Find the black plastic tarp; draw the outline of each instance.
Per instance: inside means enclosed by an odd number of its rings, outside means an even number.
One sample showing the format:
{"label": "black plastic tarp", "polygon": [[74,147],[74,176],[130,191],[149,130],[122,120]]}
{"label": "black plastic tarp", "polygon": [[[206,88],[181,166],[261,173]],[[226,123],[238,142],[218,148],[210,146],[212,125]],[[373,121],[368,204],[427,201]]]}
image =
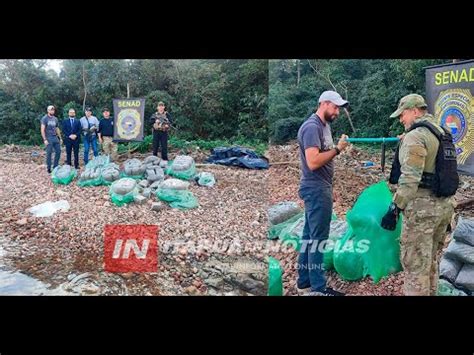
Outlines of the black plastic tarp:
{"label": "black plastic tarp", "polygon": [[252,169],[269,169],[269,162],[264,158],[260,156],[253,151],[249,149],[241,147],[219,147],[211,150],[211,156],[205,161],[211,163],[232,166],[237,166]]}

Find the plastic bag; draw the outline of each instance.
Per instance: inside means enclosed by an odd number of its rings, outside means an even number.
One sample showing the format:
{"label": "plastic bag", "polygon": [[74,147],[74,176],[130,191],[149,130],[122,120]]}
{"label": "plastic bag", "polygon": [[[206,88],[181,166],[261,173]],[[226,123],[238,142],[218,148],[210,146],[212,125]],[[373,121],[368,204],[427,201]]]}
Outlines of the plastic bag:
{"label": "plastic bag", "polygon": [[474,247],[468,244],[463,243],[456,240],[452,240],[448,246],[445,252],[445,256],[451,259],[457,260],[464,263],[474,264]]}
{"label": "plastic bag", "polygon": [[193,157],[185,156],[177,156],[174,160],[169,162],[166,171],[165,171],[167,175],[172,176],[179,179],[185,180],[189,180],[193,179],[196,174],[196,169]]}
{"label": "plastic bag", "polygon": [[455,283],[456,286],[460,286],[470,291],[474,291],[474,265],[470,264],[464,264],[456,278]]}
{"label": "plastic bag", "polygon": [[[389,231],[382,228],[380,224],[392,200],[392,195],[386,181],[382,181],[365,189],[358,198],[352,209],[347,213],[346,218],[350,228],[341,242],[341,249],[347,251],[341,251],[337,257],[337,249],[334,255],[334,266],[343,278],[354,280],[370,274],[376,284],[381,278],[402,270],[400,262],[400,245],[399,241],[402,227],[402,214],[399,219],[395,231]],[[348,252],[350,248],[354,252]]]}
{"label": "plastic bag", "polygon": [[[301,239],[303,234],[305,219],[304,211],[297,214],[285,221],[281,223],[270,226],[267,237],[269,239],[280,239],[283,245],[289,245],[295,248],[295,250],[299,251],[301,244]],[[334,220],[336,219],[336,215],[333,212],[332,219]]]}
{"label": "plastic bag", "polygon": [[462,267],[463,263],[457,260],[451,259],[445,256],[443,256],[440,262],[439,267],[439,275],[451,282],[455,282],[456,279]]}
{"label": "plastic bag", "polygon": [[123,178],[116,181],[110,186],[109,193],[111,197],[112,202],[119,207],[129,203],[134,202],[135,196],[137,196],[139,192],[138,191],[138,187],[135,179],[128,178]]}
{"label": "plastic bag", "polygon": [[44,203],[36,205],[26,210],[31,213],[36,217],[49,217],[53,215],[59,211],[68,211],[70,207],[69,202],[65,200],[61,200],[56,202],[48,201]]}
{"label": "plastic bag", "polygon": [[296,202],[290,201],[284,201],[270,207],[268,213],[269,222],[274,225],[279,224],[287,220],[300,213],[302,209],[298,205]]}
{"label": "plastic bag", "polygon": [[458,289],[448,281],[443,279],[439,279],[437,291],[437,296],[468,296],[466,293],[461,290]]}
{"label": "plastic bag", "polygon": [[154,166],[150,167],[147,167],[145,174],[146,179],[151,183],[158,181],[164,180],[164,173],[162,168],[158,166]]}
{"label": "plastic bag", "polygon": [[347,222],[343,220],[333,219],[330,225],[330,230],[329,237],[324,250],[323,257],[323,264],[325,270],[329,270],[334,269],[334,261],[333,257],[334,253],[334,249],[339,246],[343,237],[348,230],[348,226]]}
{"label": "plastic bag", "polygon": [[146,157],[143,162],[143,164],[145,164],[147,168],[151,168],[153,166],[159,166],[160,164],[160,160],[162,160],[158,157],[153,155]]}
{"label": "plastic bag", "polygon": [[102,179],[102,183],[105,185],[109,185],[120,178],[120,169],[118,165],[114,163],[110,163],[102,169],[101,174]]}
{"label": "plastic bag", "polygon": [[81,187],[92,186],[97,186],[102,185],[103,182],[102,177],[102,166],[96,165],[98,166],[92,166],[86,167],[86,168],[80,176],[79,181],[78,179],[77,185]]}
{"label": "plastic bag", "polygon": [[109,164],[110,163],[110,159],[109,155],[100,155],[96,157],[95,157],[87,163],[86,167],[84,168],[88,169],[92,169],[96,167],[103,167]]}
{"label": "plastic bag", "polygon": [[164,189],[181,190],[187,190],[189,187],[190,183],[177,179],[172,178],[165,180],[161,183],[159,187]]}
{"label": "plastic bag", "polygon": [[351,281],[360,279],[364,277],[368,274],[362,255],[357,249],[357,241],[351,228],[348,229],[341,240],[336,242],[333,253],[333,259],[334,267],[338,274],[345,280]]}
{"label": "plastic bag", "polygon": [[185,209],[189,209],[193,208],[198,207],[198,202],[194,195],[190,191],[186,190],[175,190],[169,189],[159,188],[156,193],[157,198],[161,200],[169,203],[172,208]]}
{"label": "plastic bag", "polygon": [[68,165],[63,165],[65,166],[58,166],[52,170],[52,182],[55,184],[60,184],[67,185],[76,177],[77,173],[76,169],[75,169]]}
{"label": "plastic bag", "polygon": [[200,186],[212,187],[214,186],[216,181],[213,174],[208,172],[202,172],[195,176],[195,179]]}
{"label": "plastic bag", "polygon": [[453,238],[458,241],[469,245],[474,246],[474,219],[464,218],[460,216],[456,227],[453,233]]}
{"label": "plastic bag", "polygon": [[144,178],[144,174],[146,169],[146,165],[142,163],[139,159],[133,158],[134,159],[129,159],[124,162],[124,170],[121,174],[121,177],[126,178],[132,178],[137,180],[141,180]]}
{"label": "plastic bag", "polygon": [[268,275],[268,296],[283,296],[283,288],[282,273],[283,275],[282,269],[278,260],[272,257],[269,257],[268,264],[269,264]]}

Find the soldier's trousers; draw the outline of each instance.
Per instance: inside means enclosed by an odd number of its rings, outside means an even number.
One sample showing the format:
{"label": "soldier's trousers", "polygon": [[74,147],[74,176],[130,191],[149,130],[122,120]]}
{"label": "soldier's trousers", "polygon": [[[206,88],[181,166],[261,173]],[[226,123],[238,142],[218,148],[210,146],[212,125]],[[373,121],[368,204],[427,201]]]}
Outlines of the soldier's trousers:
{"label": "soldier's trousers", "polygon": [[162,159],[167,161],[168,159],[168,132],[163,131],[153,130],[153,155],[157,157],[158,150],[161,144],[161,157]]}
{"label": "soldier's trousers", "polygon": [[450,222],[454,212],[452,198],[435,197],[428,189],[419,189],[416,198],[409,202],[403,213],[404,217],[404,223],[401,240],[401,262],[405,272],[404,295],[416,295],[427,296],[436,294],[438,279],[438,253],[443,248],[447,227]]}
{"label": "soldier's trousers", "polygon": [[103,138],[102,136],[103,142],[102,147],[104,154],[109,155],[112,161],[116,161],[118,156],[117,154],[118,148],[117,143],[113,142],[113,137],[105,136]]}

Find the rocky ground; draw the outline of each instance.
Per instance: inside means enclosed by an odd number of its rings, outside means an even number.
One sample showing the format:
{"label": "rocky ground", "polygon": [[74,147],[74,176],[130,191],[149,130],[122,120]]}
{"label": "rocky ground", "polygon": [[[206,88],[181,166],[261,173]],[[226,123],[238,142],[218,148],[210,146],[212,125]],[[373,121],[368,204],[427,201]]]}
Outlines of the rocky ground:
{"label": "rocky ground", "polygon": [[[244,246],[265,242],[267,229],[266,214],[268,193],[267,177],[268,171],[261,171],[219,166],[207,166],[197,170],[213,172],[218,183],[212,188],[202,187],[192,184],[190,190],[199,200],[199,208],[182,211],[168,207],[158,212],[151,210],[151,202],[157,200],[155,196],[142,205],[132,204],[118,208],[111,203],[107,186],[78,188],[76,181],[66,186],[53,184],[44,164],[44,152],[40,149],[5,145],[0,151],[0,206],[2,213],[0,224],[0,246],[4,251],[0,266],[9,270],[15,270],[48,284],[60,294],[141,295],[248,295],[266,294],[267,273],[264,254],[231,246],[238,242]],[[103,261],[103,229],[106,224],[157,224],[159,228],[159,245],[164,248],[159,253],[159,269],[157,273],[135,273],[117,274],[105,272]],[[68,212],[59,212],[51,217],[39,218],[27,213],[28,208],[47,201],[56,201],[66,199],[71,206]],[[197,163],[202,163],[208,152],[197,151],[192,154]],[[131,154],[140,159],[148,155]],[[179,152],[171,150],[171,159]],[[126,154],[120,157],[119,163],[127,158]],[[204,247],[189,248],[193,246],[204,245]],[[63,149],[61,160],[66,156]]]}
{"label": "rocky ground", "polygon": [[[105,295],[265,295],[267,286],[266,247],[278,247],[278,241],[267,241],[267,210],[270,205],[282,201],[295,201],[304,206],[297,194],[300,174],[297,144],[293,143],[285,146],[272,146],[266,155],[274,165],[267,171],[250,170],[209,165],[197,169],[212,172],[218,181],[212,189],[191,184],[190,189],[199,201],[199,208],[183,211],[168,207],[158,212],[151,210],[152,197],[144,205],[132,204],[119,208],[112,204],[106,186],[80,188],[74,182],[66,186],[53,184],[44,164],[44,153],[41,149],[6,145],[0,149],[0,207],[2,211],[0,222],[0,283],[10,283],[12,292],[32,294]],[[103,229],[106,224],[159,224],[159,270],[155,273],[109,273],[104,271],[103,254]],[[388,158],[385,174],[380,170],[380,151],[362,150],[352,146],[337,158],[334,185],[334,212],[343,219],[362,190],[388,176],[391,163]],[[355,282],[345,282],[332,271],[328,277],[329,286],[351,295],[400,295],[403,282],[403,272],[392,275],[375,284],[368,278]],[[269,253],[280,261],[284,270],[284,295],[296,295],[296,252],[287,250]],[[26,211],[29,207],[48,201],[56,201],[66,199],[72,207],[66,212],[60,212],[51,217],[41,218],[34,217]],[[474,179],[462,175],[463,185],[455,197],[458,202],[474,197]],[[474,217],[474,204],[457,210],[457,215]],[[197,163],[203,163],[209,152],[197,150],[191,153]],[[132,153],[132,157],[142,159],[149,154]],[[376,166],[364,167],[366,161],[374,162]],[[171,159],[180,152],[171,150]],[[125,154],[120,157],[119,163],[128,158]],[[26,275],[32,279],[23,280]]]}
{"label": "rocky ground", "polygon": [[[381,160],[380,151],[363,150],[351,145],[346,151],[336,158],[334,182],[334,210],[338,218],[344,218],[346,213],[354,204],[358,196],[367,186],[387,178],[390,172],[391,160],[393,153],[387,152],[387,162],[385,168],[385,173],[382,173],[380,164]],[[303,201],[298,198],[299,176],[300,178],[298,147],[296,143],[283,146],[272,146],[268,153],[271,163],[277,163],[271,166],[268,177],[270,200],[271,205],[282,201],[296,201],[303,207]],[[337,273],[330,271],[328,278],[328,285],[349,295],[402,295],[403,272],[391,275],[375,284],[368,278],[355,282],[347,282],[341,279]],[[284,272],[283,278],[285,295],[296,295],[296,269],[297,253],[277,253],[273,255],[281,261]],[[474,177],[460,176],[463,183],[462,187],[455,196],[457,202],[474,197]],[[459,215],[474,217],[474,203],[467,208],[457,209],[456,220]],[[371,167],[363,167],[367,160],[376,164]],[[446,246],[451,238],[447,237]],[[277,164],[284,161],[286,164]]]}

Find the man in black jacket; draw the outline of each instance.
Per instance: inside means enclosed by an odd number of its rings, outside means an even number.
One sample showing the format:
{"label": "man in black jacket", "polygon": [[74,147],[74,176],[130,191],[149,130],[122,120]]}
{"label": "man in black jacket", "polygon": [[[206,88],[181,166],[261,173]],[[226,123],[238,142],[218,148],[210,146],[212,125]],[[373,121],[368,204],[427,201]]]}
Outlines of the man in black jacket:
{"label": "man in black jacket", "polygon": [[64,136],[64,141],[66,149],[66,164],[71,165],[71,154],[74,150],[74,166],[77,170],[79,167],[79,150],[81,133],[82,129],[81,124],[79,120],[75,118],[75,111],[72,107],[68,112],[69,117],[64,119],[62,123],[62,129]]}
{"label": "man in black jacket", "polygon": [[149,121],[152,126],[153,138],[153,155],[157,156],[157,152],[161,144],[161,156],[162,160],[168,161],[168,157],[167,153],[168,149],[168,131],[170,128],[172,123],[171,116],[165,109],[165,104],[160,101],[157,106],[157,112],[151,115]]}

